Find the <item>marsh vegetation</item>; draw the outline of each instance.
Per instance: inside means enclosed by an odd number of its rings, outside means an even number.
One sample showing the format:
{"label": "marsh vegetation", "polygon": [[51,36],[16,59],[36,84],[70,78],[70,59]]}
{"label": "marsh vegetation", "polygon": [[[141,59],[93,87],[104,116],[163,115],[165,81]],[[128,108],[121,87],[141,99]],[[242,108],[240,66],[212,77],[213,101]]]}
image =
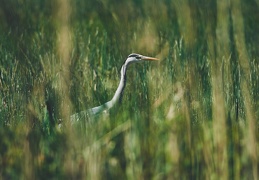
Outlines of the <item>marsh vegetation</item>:
{"label": "marsh vegetation", "polygon": [[[259,165],[259,63],[258,59],[259,51],[259,0],[231,0],[227,1],[203,0],[188,1],[184,0],[134,0],[130,1],[98,0],[57,0],[53,1],[31,0],[2,0],[0,8],[0,179],[222,179],[258,179]],[[109,116],[100,116],[89,126],[83,119],[77,126],[71,126],[69,122],[70,115],[104,103],[111,99],[119,82],[120,68],[128,55],[133,52],[160,58],[160,63],[131,64],[127,73],[127,83],[122,102],[109,112]],[[62,130],[58,126],[62,119]]]}

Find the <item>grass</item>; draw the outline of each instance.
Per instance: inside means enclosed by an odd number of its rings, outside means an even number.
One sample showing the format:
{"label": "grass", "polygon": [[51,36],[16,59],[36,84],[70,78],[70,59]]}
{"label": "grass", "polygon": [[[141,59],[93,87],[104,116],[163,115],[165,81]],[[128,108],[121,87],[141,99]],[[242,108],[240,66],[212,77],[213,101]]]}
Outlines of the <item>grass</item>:
{"label": "grass", "polygon": [[[0,95],[1,99],[0,112],[0,179],[184,179],[258,179],[258,121],[259,85],[258,43],[258,4],[254,1],[231,0],[231,4],[224,2],[198,0],[193,2],[185,1],[122,1],[118,2],[108,1],[59,1],[47,2],[37,0],[33,1],[9,1],[0,7]],[[127,73],[127,84],[121,104],[110,111],[109,116],[101,116],[95,119],[96,123],[87,126],[84,120],[71,128],[69,122],[69,115],[101,104],[111,99],[118,85],[120,68],[125,59],[132,52],[160,58],[161,62],[131,64]],[[58,127],[61,118],[64,125],[61,131]]]}

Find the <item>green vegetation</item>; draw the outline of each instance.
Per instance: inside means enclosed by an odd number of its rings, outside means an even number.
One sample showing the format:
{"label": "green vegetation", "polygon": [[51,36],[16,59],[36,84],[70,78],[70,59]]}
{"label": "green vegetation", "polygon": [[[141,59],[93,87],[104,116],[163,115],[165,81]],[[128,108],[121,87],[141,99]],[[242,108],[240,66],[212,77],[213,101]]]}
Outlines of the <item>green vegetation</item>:
{"label": "green vegetation", "polygon": [[[259,179],[259,163],[259,63],[258,59],[259,51],[259,5],[258,0],[232,0],[228,1],[202,0],[191,1],[183,0],[131,0],[109,1],[97,0],[57,0],[53,1],[31,0],[2,0],[0,8],[0,179]],[[160,58],[160,62],[133,64],[129,67],[126,86],[122,103],[111,111],[109,116],[101,116],[95,119],[95,123],[88,125],[84,120],[73,126],[69,122],[69,115],[99,105],[111,99],[118,85],[120,67],[128,55],[133,52]],[[62,120],[62,130],[57,126]]]}

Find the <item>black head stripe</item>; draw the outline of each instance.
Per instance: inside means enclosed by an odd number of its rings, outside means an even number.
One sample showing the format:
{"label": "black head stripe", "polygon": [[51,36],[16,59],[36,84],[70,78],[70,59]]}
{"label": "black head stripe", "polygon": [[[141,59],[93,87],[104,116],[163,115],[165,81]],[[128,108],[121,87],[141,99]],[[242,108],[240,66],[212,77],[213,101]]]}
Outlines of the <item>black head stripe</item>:
{"label": "black head stripe", "polygon": [[139,55],[135,53],[133,53],[128,56],[129,57],[138,57]]}

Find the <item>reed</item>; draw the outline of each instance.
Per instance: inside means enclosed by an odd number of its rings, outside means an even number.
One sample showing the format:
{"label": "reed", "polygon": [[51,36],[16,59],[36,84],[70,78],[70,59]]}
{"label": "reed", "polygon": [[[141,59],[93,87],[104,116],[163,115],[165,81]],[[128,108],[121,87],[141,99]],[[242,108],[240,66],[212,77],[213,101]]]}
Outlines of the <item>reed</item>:
{"label": "reed", "polygon": [[[7,1],[0,9],[0,137],[0,179],[7,179],[194,179],[258,179],[258,142],[259,71],[258,50],[258,5],[253,1],[244,2],[240,0],[222,1],[158,1],[151,0],[114,2],[69,0],[43,1]],[[89,125],[83,120],[72,127],[69,122],[69,115],[99,105],[111,99],[119,82],[119,70],[126,57],[133,52],[157,57],[162,60],[158,63],[131,64],[127,73],[127,83],[122,102],[107,115],[97,117],[94,123]],[[63,127],[59,128],[60,121]]]}

